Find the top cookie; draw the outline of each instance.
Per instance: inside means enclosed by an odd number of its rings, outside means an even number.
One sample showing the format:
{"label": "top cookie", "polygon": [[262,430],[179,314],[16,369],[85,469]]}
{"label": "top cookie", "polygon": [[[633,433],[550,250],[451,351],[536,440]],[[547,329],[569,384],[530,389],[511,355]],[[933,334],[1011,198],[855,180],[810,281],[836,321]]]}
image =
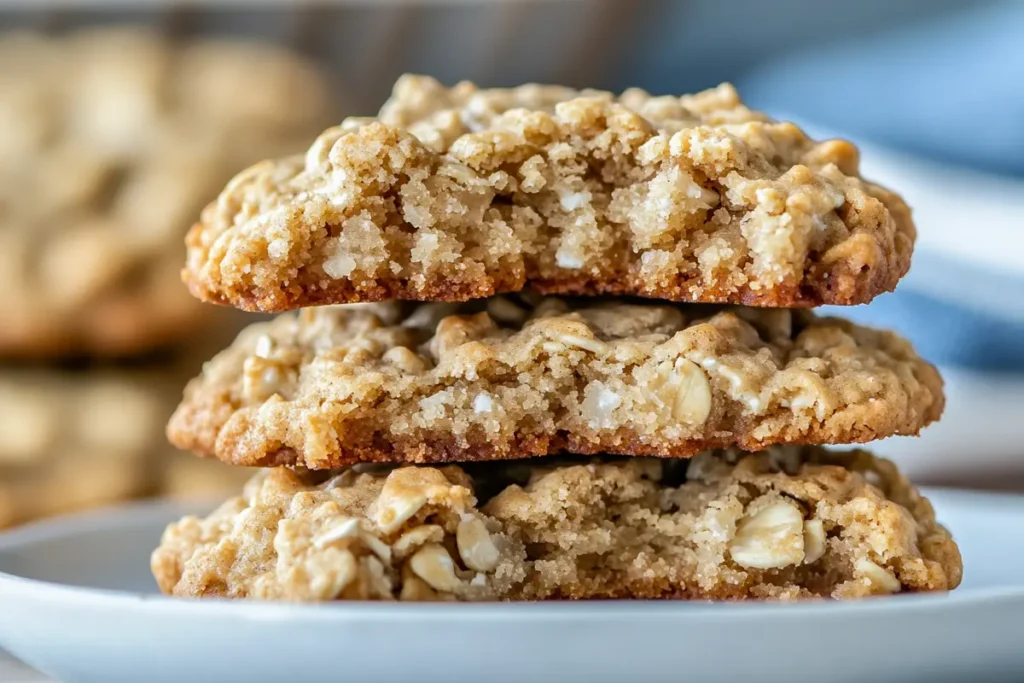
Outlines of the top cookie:
{"label": "top cookie", "polygon": [[330,118],[326,87],[311,64],[280,50],[236,42],[206,41],[177,46],[157,35],[134,29],[88,30],[57,38],[15,33],[0,39],[0,291],[0,354],[9,357],[57,355],[129,355],[177,341],[205,322],[206,312],[181,287],[178,276],[183,256],[182,238],[196,213],[211,200],[236,169],[266,156],[299,151]]}
{"label": "top cookie", "polygon": [[251,310],[279,311],[317,304],[399,299],[459,301],[528,288],[544,293],[625,294],[693,302],[719,302],[772,307],[862,303],[894,287],[909,266],[915,234],[909,210],[900,197],[859,177],[857,148],[843,141],[814,142],[793,124],[777,122],[744,106],[728,84],[694,95],[655,97],[639,90],[612,93],[533,85],[509,89],[480,89],[465,81],[450,89],[427,77],[403,76],[376,119],[349,119],[323,133],[303,156],[255,165],[235,177],[190,232],[184,281],[198,298]]}

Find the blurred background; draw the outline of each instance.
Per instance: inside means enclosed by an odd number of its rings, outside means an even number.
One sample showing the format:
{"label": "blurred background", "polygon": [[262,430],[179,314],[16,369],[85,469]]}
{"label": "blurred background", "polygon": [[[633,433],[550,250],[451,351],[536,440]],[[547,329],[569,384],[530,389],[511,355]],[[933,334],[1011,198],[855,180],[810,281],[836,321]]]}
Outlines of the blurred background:
{"label": "blurred background", "polygon": [[843,136],[863,146],[863,174],[903,193],[914,208],[920,236],[912,270],[897,292],[840,314],[902,332],[945,371],[949,401],[946,418],[918,439],[890,439],[876,446],[920,482],[1024,489],[1024,72],[1024,3],[953,0],[862,0],[853,4],[804,0],[496,0],[293,3],[265,1],[254,6],[237,2],[0,3],[0,527],[43,515],[130,497],[233,489],[246,473],[170,451],[162,428],[188,379],[252,317],[195,303],[178,282],[185,231],[234,172],[262,158],[304,149],[321,129],[348,115],[375,113],[399,73],[429,73],[450,84],[465,78],[493,87],[535,81],[619,90],[636,85],[660,94],[678,94],[733,81],[751,105],[802,124],[817,136]]}

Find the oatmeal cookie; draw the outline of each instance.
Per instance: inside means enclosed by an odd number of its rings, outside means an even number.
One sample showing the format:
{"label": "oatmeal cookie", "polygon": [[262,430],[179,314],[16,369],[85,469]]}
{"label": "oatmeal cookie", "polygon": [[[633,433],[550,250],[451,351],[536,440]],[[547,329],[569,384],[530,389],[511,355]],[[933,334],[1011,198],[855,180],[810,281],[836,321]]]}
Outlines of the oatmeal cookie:
{"label": "oatmeal cookie", "polygon": [[45,516],[91,507],[151,493],[155,486],[155,470],[158,457],[172,450],[160,440],[161,423],[170,411],[169,400],[175,379],[158,372],[97,370],[80,372],[38,369],[25,371],[8,371],[0,376],[0,527]]}
{"label": "oatmeal cookie", "polygon": [[568,452],[686,457],[705,449],[736,445],[751,451],[776,443],[854,443],[896,434],[914,434],[941,415],[944,399],[940,375],[899,336],[798,310],[710,306],[548,298],[529,304],[525,298],[500,297],[462,304],[359,304],[313,308],[250,326],[186,387],[184,399],[167,428],[175,445],[241,465],[259,466],[297,464],[312,469],[329,469],[365,461],[421,463],[499,459]]}
{"label": "oatmeal cookie", "polygon": [[350,118],[319,136],[305,155],[260,163],[236,175],[189,233],[185,282],[198,298],[251,310],[274,312],[317,304],[398,299],[461,301],[528,288],[542,293],[637,295],[669,300],[783,307],[862,303],[893,288],[909,267],[915,232],[908,208],[899,196],[859,177],[857,148],[844,140],[812,141],[797,127],[746,108],[728,84],[694,95],[656,97],[636,89],[622,94],[533,85],[507,89],[480,89],[465,81],[449,89],[428,77],[404,76],[376,119]]}
{"label": "oatmeal cookie", "polygon": [[339,473],[297,473],[282,467],[255,476],[241,497],[231,499],[206,518],[187,517],[169,526],[152,558],[152,570],[162,591],[179,596],[303,600],[528,600],[611,598],[732,599],[850,598],[899,592],[949,590],[959,585],[962,567],[958,550],[946,529],[936,523],[932,507],[889,463],[863,452],[835,453],[815,447],[777,447],[761,453],[706,452],[689,461],[644,458],[548,462],[480,463],[469,467],[357,466]]}
{"label": "oatmeal cookie", "polygon": [[218,41],[176,46],[142,30],[106,29],[84,31],[59,38],[16,33],[0,39],[0,270],[0,354],[9,357],[68,355],[120,356],[144,352],[193,334],[206,320],[209,310],[198,305],[179,283],[179,272],[185,254],[181,240],[194,216],[238,168],[267,156],[297,151],[330,119],[325,86],[309,64],[274,49]]}

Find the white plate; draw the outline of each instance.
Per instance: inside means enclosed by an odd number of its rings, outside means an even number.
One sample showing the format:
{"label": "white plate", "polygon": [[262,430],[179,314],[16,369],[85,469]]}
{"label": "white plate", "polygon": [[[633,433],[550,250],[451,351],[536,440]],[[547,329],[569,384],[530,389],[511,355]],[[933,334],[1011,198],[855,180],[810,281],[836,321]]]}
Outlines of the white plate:
{"label": "white plate", "polygon": [[0,538],[0,646],[65,682],[288,681],[543,681],[777,681],[1019,680],[1024,667],[1024,497],[936,490],[928,492],[962,547],[966,568],[964,585],[953,594],[896,596],[852,603],[732,604],[654,602],[440,605],[345,603],[313,606],[248,602],[176,600],[158,596],[148,570],[148,556],[166,522],[182,513],[181,504],[149,503],[33,526]]}

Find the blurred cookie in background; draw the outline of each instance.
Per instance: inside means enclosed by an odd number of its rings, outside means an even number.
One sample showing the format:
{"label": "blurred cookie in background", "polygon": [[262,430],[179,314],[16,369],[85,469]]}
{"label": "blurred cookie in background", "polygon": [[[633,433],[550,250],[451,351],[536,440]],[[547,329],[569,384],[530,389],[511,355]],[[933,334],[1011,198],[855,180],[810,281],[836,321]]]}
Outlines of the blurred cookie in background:
{"label": "blurred cookie in background", "polygon": [[[191,493],[218,489],[218,473],[175,465],[177,452],[165,442],[164,427],[186,380],[198,371],[199,361],[230,339],[243,322],[243,315],[194,302],[180,281],[185,235],[196,215],[237,171],[260,159],[303,149],[310,138],[336,118],[328,86],[312,64],[275,46],[216,40],[177,42],[140,28],[84,29],[59,37],[25,33],[0,35],[0,292],[0,527],[169,490]],[[237,474],[224,487],[235,487],[242,476]]]}
{"label": "blurred cookie in background", "polygon": [[159,462],[172,450],[159,436],[175,397],[173,373],[138,370],[71,370],[31,369],[0,374],[0,528],[41,517],[150,494],[159,487]]}
{"label": "blurred cookie in background", "polygon": [[197,499],[209,498],[218,502],[227,494],[234,494],[258,471],[254,468],[233,466],[218,460],[197,457],[193,454],[180,451],[167,455],[161,470],[159,495],[169,497]]}
{"label": "blurred cookie in background", "polygon": [[178,276],[184,260],[183,237],[195,216],[235,172],[262,158],[298,150],[335,117],[327,85],[312,64],[277,47],[215,40],[177,44],[141,28],[87,29],[59,38],[20,33],[0,37],[0,288],[5,294],[0,300],[0,357],[129,356],[186,340],[219,313],[190,299]]}
{"label": "blurred cookie in background", "polygon": [[209,355],[211,348],[227,343],[234,334],[230,327],[221,325],[194,342],[192,349],[116,363],[77,361],[70,363],[0,368],[0,529],[44,517],[150,496],[201,497],[235,491],[253,474],[250,470],[180,452],[167,442],[164,427],[181,397],[183,384],[200,370],[199,357]]}

